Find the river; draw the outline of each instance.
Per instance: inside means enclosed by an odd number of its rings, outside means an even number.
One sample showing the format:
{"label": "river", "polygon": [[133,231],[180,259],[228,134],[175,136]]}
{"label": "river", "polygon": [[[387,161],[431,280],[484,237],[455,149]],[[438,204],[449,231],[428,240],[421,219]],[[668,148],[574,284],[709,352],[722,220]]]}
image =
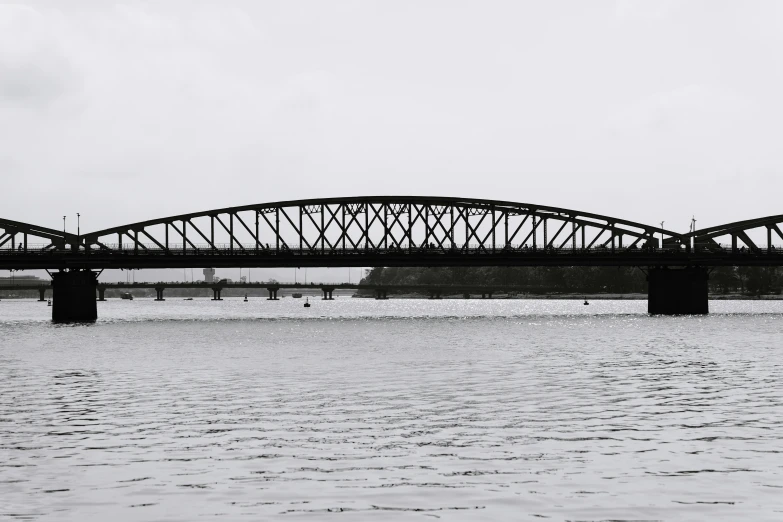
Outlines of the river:
{"label": "river", "polygon": [[311,300],[312,308],[302,308],[303,300],[225,299],[107,301],[99,304],[99,321],[91,325],[52,325],[49,307],[33,300],[0,300],[0,520],[261,520],[783,520],[783,301],[713,301],[709,317],[648,317],[642,301],[511,300],[373,300],[342,297],[332,301]]}

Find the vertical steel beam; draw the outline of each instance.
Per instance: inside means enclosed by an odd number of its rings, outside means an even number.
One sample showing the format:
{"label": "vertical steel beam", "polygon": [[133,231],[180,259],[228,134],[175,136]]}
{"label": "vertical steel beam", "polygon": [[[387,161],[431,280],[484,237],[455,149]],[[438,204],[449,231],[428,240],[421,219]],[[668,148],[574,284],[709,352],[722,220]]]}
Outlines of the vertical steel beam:
{"label": "vertical steel beam", "polygon": [[169,249],[169,225],[167,222],[165,225],[165,248],[167,252]]}
{"label": "vertical steel beam", "polygon": [[135,230],[134,233],[134,253],[137,254],[138,252],[138,230]]}
{"label": "vertical steel beam", "polygon": [[465,206],[463,216],[464,216],[465,234],[465,241],[464,248],[467,252],[470,248],[469,243],[469,238],[470,240],[468,223],[469,219],[469,209]]}
{"label": "vertical steel beam", "polygon": [[414,203],[408,203],[408,229],[407,233],[408,239],[408,250],[412,252],[415,245],[413,241],[413,209]]}
{"label": "vertical steel beam", "polygon": [[451,245],[450,246],[451,248],[455,248],[455,233],[454,229],[455,229],[454,206],[450,204],[450,212],[451,224],[449,236],[450,241]]}
{"label": "vertical steel beam", "polygon": [[496,250],[496,211],[494,205],[492,207],[492,224],[491,222],[492,228],[491,232],[492,234],[492,248],[493,254]]}
{"label": "vertical steel beam", "polygon": [[255,212],[255,235],[256,239],[255,243],[255,249],[256,255],[258,252],[260,243],[259,226],[259,212],[257,209]]}
{"label": "vertical steel beam", "polygon": [[183,246],[183,250],[186,250],[187,247],[186,242],[186,228],[187,224],[186,220],[182,220],[183,228],[182,227]]}
{"label": "vertical steel beam", "polygon": [[[768,253],[771,252],[772,246],[772,230],[771,226],[767,226],[767,249]],[[26,245],[25,248],[26,250]]]}
{"label": "vertical steel beam", "polygon": [[533,248],[535,251],[537,244],[537,228],[536,217],[534,214],[532,217],[532,230]]}
{"label": "vertical steel beam", "polygon": [[122,250],[122,233],[120,232],[118,232],[118,247],[121,252]]}
{"label": "vertical steel beam", "polygon": [[275,222],[276,244],[276,250],[278,250],[279,252],[280,246],[280,225],[279,214],[280,208],[276,206],[275,211]]}
{"label": "vertical steel beam", "polygon": [[369,216],[371,203],[367,203],[364,208],[365,208],[365,248],[369,243]]}
{"label": "vertical steel beam", "polygon": [[215,216],[211,214],[210,219],[211,224],[210,239],[211,243],[213,246],[213,250],[215,250],[216,249],[214,232],[215,228],[214,224],[215,220]]}
{"label": "vertical steel beam", "polygon": [[543,219],[543,243],[544,249],[546,249],[548,245],[548,235],[547,230],[548,220],[545,216]]}
{"label": "vertical steel beam", "polygon": [[429,222],[429,215],[430,205],[425,203],[424,213],[425,235],[424,242],[425,248],[429,246],[430,229]]}
{"label": "vertical steel beam", "polygon": [[301,253],[303,243],[303,207],[301,204],[298,206],[299,212],[299,249]]}
{"label": "vertical steel beam", "polygon": [[506,211],[504,214],[504,247],[508,245],[509,243],[509,212]]}
{"label": "vertical steel beam", "polygon": [[233,213],[229,213],[229,223],[230,245],[230,251],[234,252],[233,251],[234,249],[234,245],[233,224],[233,219],[234,215]]}
{"label": "vertical steel beam", "polygon": [[612,222],[610,230],[611,236],[611,250],[613,254],[615,251],[615,242],[616,244],[615,237],[615,232],[614,225]]}
{"label": "vertical steel beam", "polygon": [[346,239],[347,233],[345,220],[346,208],[346,204],[344,203],[339,206],[341,206],[342,224],[341,223],[342,231],[342,250],[345,251],[346,245]]}
{"label": "vertical steel beam", "polygon": [[325,252],[325,213],[326,209],[324,204],[321,204],[321,232],[320,230],[321,238],[321,249],[322,253]]}
{"label": "vertical steel beam", "polygon": [[572,251],[576,251],[576,234],[577,228],[576,221],[572,219]]}
{"label": "vertical steel beam", "polygon": [[581,232],[582,246],[581,244],[582,249],[584,249],[586,245],[586,237],[585,228],[586,228],[583,224],[581,228]]}
{"label": "vertical steel beam", "polygon": [[388,207],[386,203],[383,203],[384,215],[384,249],[388,249],[388,237],[389,233],[388,218]]}

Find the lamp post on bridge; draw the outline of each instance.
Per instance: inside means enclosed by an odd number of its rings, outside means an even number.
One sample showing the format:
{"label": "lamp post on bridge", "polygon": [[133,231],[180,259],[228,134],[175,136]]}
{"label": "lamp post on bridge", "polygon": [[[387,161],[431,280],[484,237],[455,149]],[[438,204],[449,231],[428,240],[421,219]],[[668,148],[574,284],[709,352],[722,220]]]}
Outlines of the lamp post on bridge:
{"label": "lamp post on bridge", "polygon": [[78,251],[80,240],[80,213],[77,212],[77,249]]}
{"label": "lamp post on bridge", "polygon": [[661,221],[660,223],[661,229],[661,249],[663,248],[664,236],[663,229],[665,221]]}

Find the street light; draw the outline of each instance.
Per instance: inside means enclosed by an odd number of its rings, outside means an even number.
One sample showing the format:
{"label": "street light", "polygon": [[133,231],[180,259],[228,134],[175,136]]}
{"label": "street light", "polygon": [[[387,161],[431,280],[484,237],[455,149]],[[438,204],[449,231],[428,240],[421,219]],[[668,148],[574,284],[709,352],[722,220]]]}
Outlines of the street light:
{"label": "street light", "polygon": [[77,239],[80,235],[80,215],[81,214],[77,213]]}
{"label": "street light", "polygon": [[63,216],[63,231],[65,235],[66,229],[66,224],[65,226],[66,220],[66,216]]}

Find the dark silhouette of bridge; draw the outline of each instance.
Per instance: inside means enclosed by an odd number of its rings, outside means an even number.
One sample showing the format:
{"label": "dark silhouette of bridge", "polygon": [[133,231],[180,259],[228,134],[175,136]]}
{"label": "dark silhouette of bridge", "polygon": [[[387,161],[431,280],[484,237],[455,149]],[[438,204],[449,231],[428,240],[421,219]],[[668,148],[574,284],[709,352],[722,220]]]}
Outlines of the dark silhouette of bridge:
{"label": "dark silhouette of bridge", "polygon": [[716,266],[780,266],[783,262],[783,248],[772,241],[783,241],[783,215],[748,220],[705,229],[681,233],[622,219],[555,207],[494,200],[437,197],[381,196],[289,201],[218,209],[151,220],[78,235],[0,218],[0,270],[51,269],[56,300],[52,316],[57,320],[94,319],[98,270],[109,269],[220,267],[486,266],[636,266],[648,272],[650,313],[708,313],[707,284],[709,269]]}
{"label": "dark silhouette of bridge", "polygon": [[[484,298],[492,298],[494,293],[516,294],[541,291],[542,288],[530,285],[498,284],[397,284],[337,283],[314,282],[310,283],[272,282],[255,282],[229,283],[223,282],[211,283],[201,282],[133,282],[97,283],[98,301],[105,301],[105,290],[126,290],[155,289],[157,301],[163,301],[165,289],[189,289],[212,290],[214,300],[221,300],[222,290],[233,289],[237,290],[262,289],[268,291],[268,300],[277,300],[279,291],[283,289],[302,292],[321,292],[324,300],[333,300],[333,291],[338,290],[370,291],[376,299],[388,299],[388,292],[424,294],[437,299],[449,295],[461,295],[465,297],[480,295]],[[46,301],[46,291],[52,292],[52,284],[38,283],[40,284],[21,283],[1,285],[0,290],[39,291],[39,301]]]}

